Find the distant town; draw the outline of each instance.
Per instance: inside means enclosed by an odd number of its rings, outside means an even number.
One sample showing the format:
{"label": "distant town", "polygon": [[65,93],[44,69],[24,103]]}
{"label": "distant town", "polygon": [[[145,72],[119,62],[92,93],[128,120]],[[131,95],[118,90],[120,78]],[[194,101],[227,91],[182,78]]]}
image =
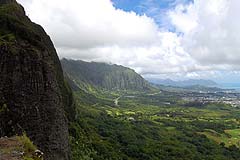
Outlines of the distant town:
{"label": "distant town", "polygon": [[222,103],[229,104],[233,107],[240,107],[240,92],[238,92],[234,90],[226,90],[224,91],[216,91],[212,92],[208,91],[190,92],[182,92],[181,95],[183,100],[193,102],[200,102],[204,104],[205,103]]}

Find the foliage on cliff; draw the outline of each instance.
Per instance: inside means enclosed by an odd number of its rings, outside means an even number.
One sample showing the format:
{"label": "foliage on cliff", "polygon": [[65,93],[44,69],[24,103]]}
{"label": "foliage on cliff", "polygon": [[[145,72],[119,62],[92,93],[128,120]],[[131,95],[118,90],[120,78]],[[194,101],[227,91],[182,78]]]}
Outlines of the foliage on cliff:
{"label": "foliage on cliff", "polygon": [[146,81],[138,74],[133,70],[119,65],[114,65],[103,63],[92,62],[76,61],[72,60],[62,59],[61,61],[63,68],[63,69],[66,74],[75,84],[81,88],[85,88],[87,90],[91,89],[91,87],[100,88],[110,90],[128,90],[141,91],[150,90],[151,88],[147,81]]}

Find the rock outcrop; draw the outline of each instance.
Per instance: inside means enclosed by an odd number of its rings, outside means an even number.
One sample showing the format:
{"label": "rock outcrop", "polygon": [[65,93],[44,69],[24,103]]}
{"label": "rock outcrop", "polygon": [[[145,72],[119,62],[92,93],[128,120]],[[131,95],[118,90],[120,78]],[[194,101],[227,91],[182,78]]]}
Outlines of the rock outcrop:
{"label": "rock outcrop", "polygon": [[65,83],[61,67],[56,51],[49,37],[45,32],[42,27],[32,22],[25,14],[23,7],[14,0],[0,0],[0,86],[0,136],[11,136],[17,134],[21,134],[25,132],[39,149],[44,152],[44,159],[51,160],[69,160],[68,128],[67,117],[70,118],[74,111],[72,104],[72,98],[71,91]]}

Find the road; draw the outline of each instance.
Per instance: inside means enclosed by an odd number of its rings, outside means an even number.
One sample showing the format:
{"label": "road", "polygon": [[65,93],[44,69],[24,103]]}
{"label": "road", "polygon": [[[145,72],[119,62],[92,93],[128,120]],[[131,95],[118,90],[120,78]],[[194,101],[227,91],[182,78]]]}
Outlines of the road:
{"label": "road", "polygon": [[115,106],[120,106],[118,104],[119,100],[121,97],[122,96],[119,97],[115,99],[114,98],[114,102]]}

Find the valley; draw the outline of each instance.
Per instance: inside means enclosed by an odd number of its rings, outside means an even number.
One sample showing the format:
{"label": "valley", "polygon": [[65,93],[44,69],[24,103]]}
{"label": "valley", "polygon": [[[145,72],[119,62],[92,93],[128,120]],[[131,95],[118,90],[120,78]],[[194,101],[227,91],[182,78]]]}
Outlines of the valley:
{"label": "valley", "polygon": [[[192,159],[197,160],[217,160],[215,159],[223,160],[227,159],[234,160],[240,156],[240,134],[239,130],[240,122],[240,106],[225,103],[223,97],[229,101],[233,102],[238,101],[239,93],[225,91],[203,92],[175,90],[156,88],[144,91],[122,90],[107,90],[91,87],[91,90],[85,90],[80,89],[74,92],[74,96],[77,104],[77,115],[78,119],[76,123],[72,123],[70,131],[72,136],[71,143],[73,150],[73,159],[79,159],[79,157],[87,159],[108,160],[113,159],[120,160],[124,159],[135,160],[152,160],[156,159],[179,160],[188,160]],[[81,135],[76,135],[79,131]]]}
{"label": "valley", "polygon": [[[115,7],[112,1],[103,1],[96,5],[97,1],[75,1],[60,5],[61,1],[45,2],[39,1],[33,4],[32,0],[27,7],[34,6],[34,11],[40,6],[41,14],[54,13],[54,17],[46,16],[40,18],[52,23],[65,35],[58,36],[58,32],[52,33],[46,25],[46,33],[43,28],[28,17],[29,7],[26,12],[17,0],[0,0],[0,156],[0,160],[240,160],[240,92],[233,89],[227,89],[217,88],[217,83],[212,80],[207,80],[208,75],[231,73],[229,74],[240,74],[235,69],[216,72],[205,64],[201,66],[190,54],[184,61],[185,51],[179,46],[181,41],[173,39],[184,39],[183,35],[173,28],[175,34],[167,28],[168,34],[162,34],[161,28],[155,24],[154,19],[149,19],[147,14],[139,15],[132,11],[126,12]],[[91,12],[91,16],[96,17],[93,13],[97,9],[97,18],[107,22],[101,31],[102,22],[87,17],[86,25],[80,25],[81,18],[73,18],[80,15],[87,16],[87,14],[77,14],[80,9]],[[107,11],[105,15],[119,15],[120,23],[114,23],[113,18],[102,19],[101,13]],[[142,26],[154,31],[148,36],[141,35],[145,29],[141,30]],[[187,74],[179,81],[174,81],[170,79],[160,80],[159,77],[169,77],[177,78]],[[56,37],[63,38],[64,42],[58,41],[52,41],[47,33]],[[68,26],[66,22],[78,21],[79,27]],[[147,81],[143,76],[148,75],[157,79]],[[73,59],[64,58],[60,61],[57,51],[61,52],[61,57],[73,57]],[[116,30],[115,38],[111,38],[111,30]],[[185,79],[186,77],[201,77],[206,79]],[[188,8],[181,10],[180,14],[186,14]],[[82,32],[77,32],[79,28],[83,28],[89,26]],[[91,27],[90,21],[100,25]],[[227,78],[237,82],[233,75]],[[53,6],[54,10],[48,9],[48,3]],[[124,57],[122,57],[121,44],[124,49]],[[229,61],[234,60],[235,65],[235,58],[230,55]],[[107,6],[99,10],[103,2]],[[80,35],[83,39],[74,38],[75,35]],[[228,66],[224,58],[223,68]],[[115,27],[123,23],[126,27]],[[90,26],[91,37],[87,34]],[[199,51],[209,51],[200,47]],[[80,60],[81,56],[89,61]],[[57,13],[57,9],[61,9],[61,14]],[[170,48],[176,44],[174,51]],[[129,68],[122,65],[130,66],[136,69]],[[113,58],[116,64],[112,63],[111,58]],[[46,13],[41,11],[46,7]],[[63,18],[65,27],[60,27],[63,23]],[[133,50],[127,50],[130,45]],[[90,2],[91,6],[84,6]],[[70,12],[74,9],[78,12]],[[176,52],[176,58],[172,52]],[[109,45],[114,48],[108,49]],[[145,26],[146,22],[151,24]],[[125,36],[124,28],[127,32]],[[138,37],[128,37],[129,35]],[[228,51],[228,47],[223,50]],[[137,34],[133,33],[136,29]]]}

